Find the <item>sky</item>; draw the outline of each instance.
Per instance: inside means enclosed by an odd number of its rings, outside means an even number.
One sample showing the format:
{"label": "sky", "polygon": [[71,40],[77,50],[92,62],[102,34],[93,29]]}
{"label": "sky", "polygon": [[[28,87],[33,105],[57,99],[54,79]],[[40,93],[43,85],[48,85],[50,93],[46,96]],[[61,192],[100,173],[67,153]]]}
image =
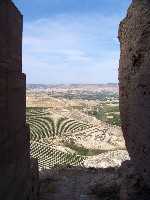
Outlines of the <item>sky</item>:
{"label": "sky", "polygon": [[14,0],[14,2],[23,14],[24,18],[23,45],[23,70],[27,75],[27,83],[53,84],[88,83],[113,83],[118,82],[118,68],[120,49],[117,37],[118,33],[118,27],[120,22],[126,14],[126,12],[131,0],[29,0]]}

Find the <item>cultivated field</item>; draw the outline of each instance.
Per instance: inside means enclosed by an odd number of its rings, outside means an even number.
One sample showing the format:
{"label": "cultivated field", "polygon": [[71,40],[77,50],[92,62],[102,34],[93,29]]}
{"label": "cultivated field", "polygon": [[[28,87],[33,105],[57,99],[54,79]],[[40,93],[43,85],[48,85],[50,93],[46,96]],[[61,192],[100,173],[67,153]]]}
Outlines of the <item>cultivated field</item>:
{"label": "cultivated field", "polygon": [[[54,97],[44,90],[37,91],[29,89],[31,90],[27,92],[27,122],[30,126],[31,138],[31,156],[37,158],[38,158],[40,169],[44,168],[48,169],[53,167],[66,166],[71,166],[100,167],[104,167],[120,165],[123,160],[129,159],[125,146],[122,134],[120,127],[118,126],[120,122],[117,95],[109,93],[107,98],[107,93],[102,92],[102,96],[99,101],[100,92],[98,95],[96,100],[91,99],[91,93],[89,92],[90,99],[83,99],[86,97],[80,92],[80,97],[76,90],[78,99],[70,98],[64,98],[64,92],[60,98],[60,90],[59,92],[59,98],[56,93]],[[73,89],[73,93],[75,96],[75,92]]]}

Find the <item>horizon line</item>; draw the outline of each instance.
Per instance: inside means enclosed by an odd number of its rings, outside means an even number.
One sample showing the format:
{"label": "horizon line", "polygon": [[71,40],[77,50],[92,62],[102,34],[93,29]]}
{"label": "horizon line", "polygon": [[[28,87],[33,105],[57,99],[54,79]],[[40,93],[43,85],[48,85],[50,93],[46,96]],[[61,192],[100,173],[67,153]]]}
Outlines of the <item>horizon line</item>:
{"label": "horizon line", "polygon": [[106,83],[25,83],[28,85],[100,85],[113,84],[117,84],[118,86],[118,83],[116,82],[108,82]]}

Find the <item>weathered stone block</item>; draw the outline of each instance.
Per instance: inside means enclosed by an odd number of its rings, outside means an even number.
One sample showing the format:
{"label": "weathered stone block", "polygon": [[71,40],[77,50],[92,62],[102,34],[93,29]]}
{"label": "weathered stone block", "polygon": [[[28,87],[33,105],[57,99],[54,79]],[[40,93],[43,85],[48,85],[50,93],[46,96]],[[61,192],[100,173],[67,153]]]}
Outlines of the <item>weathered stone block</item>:
{"label": "weathered stone block", "polygon": [[18,10],[13,3],[9,0],[1,0],[0,3],[0,25],[1,29],[0,34],[0,67],[2,64],[4,68],[14,71],[21,71],[22,69],[22,31],[23,23],[22,16]]}
{"label": "weathered stone block", "polygon": [[10,129],[18,129],[22,127],[22,125],[26,123],[26,78],[24,74],[20,73],[21,74],[13,73],[8,73],[8,98],[8,115],[9,125]]}
{"label": "weathered stone block", "polygon": [[39,195],[39,172],[38,165],[38,161],[37,159],[33,159],[32,157],[31,162],[31,168],[32,180],[31,178],[32,182],[32,200],[37,200]]}
{"label": "weathered stone block", "polygon": [[[33,195],[35,200],[37,199],[37,184],[35,187],[34,191],[31,190],[34,188],[32,177],[33,178],[32,174],[30,158],[30,131],[28,126],[26,123],[26,76],[22,72],[22,16],[13,3],[9,0],[0,0],[0,25],[1,29],[0,34],[0,112],[0,179],[0,199],[11,200],[33,200]],[[35,167],[37,174],[38,174],[37,165]],[[36,181],[36,185],[38,181],[38,175]]]}

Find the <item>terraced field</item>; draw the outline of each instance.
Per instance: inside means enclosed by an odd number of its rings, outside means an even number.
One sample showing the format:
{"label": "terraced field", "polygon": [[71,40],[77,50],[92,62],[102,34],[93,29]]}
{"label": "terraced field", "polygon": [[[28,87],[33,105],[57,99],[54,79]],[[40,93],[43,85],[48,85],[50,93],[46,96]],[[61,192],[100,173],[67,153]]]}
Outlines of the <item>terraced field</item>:
{"label": "terraced field", "polygon": [[50,168],[55,166],[64,165],[82,165],[85,158],[84,156],[78,155],[74,152],[71,153],[71,152],[57,149],[56,146],[51,146],[47,141],[53,140],[55,137],[59,137],[60,139],[65,133],[65,137],[67,134],[73,133],[77,131],[82,131],[90,127],[91,126],[85,123],[79,122],[73,119],[70,119],[58,116],[51,116],[48,110],[49,109],[41,108],[28,108],[27,111],[27,122],[30,126],[30,132],[31,134],[30,138],[31,142],[31,156],[35,158],[38,158],[40,168]]}
{"label": "terraced field", "polygon": [[42,168],[46,168],[48,169],[52,167],[55,167],[63,165],[68,166],[68,165],[77,166],[77,165],[82,166],[85,159],[85,157],[83,156],[78,155],[75,153],[73,154],[65,152],[58,151],[55,147],[50,147],[50,145],[39,142],[31,142],[31,156],[34,157],[38,158],[39,167]]}
{"label": "terraced field", "polygon": [[30,126],[31,132],[31,140],[36,141],[40,141],[38,140],[52,137],[59,136],[61,137],[64,134],[69,132],[73,133],[74,132],[81,131],[85,129],[90,128],[90,125],[87,124],[82,122],[79,122],[73,119],[70,119],[58,116],[51,116],[48,111],[48,109],[38,108],[33,108],[35,109],[29,108],[27,110],[27,122]]}
{"label": "terraced field", "polygon": [[97,120],[94,123],[89,116],[86,121],[86,115],[80,116],[80,112],[76,113],[77,112],[72,113],[68,111],[64,114],[63,112],[51,111],[47,108],[39,108],[27,108],[27,122],[30,126],[31,142],[31,156],[38,159],[40,169],[45,168],[50,168],[58,166],[66,165],[79,166],[84,166],[82,165],[93,167],[98,166],[96,167],[106,166],[117,165],[128,158],[121,130],[119,127],[112,126],[104,122]]}

